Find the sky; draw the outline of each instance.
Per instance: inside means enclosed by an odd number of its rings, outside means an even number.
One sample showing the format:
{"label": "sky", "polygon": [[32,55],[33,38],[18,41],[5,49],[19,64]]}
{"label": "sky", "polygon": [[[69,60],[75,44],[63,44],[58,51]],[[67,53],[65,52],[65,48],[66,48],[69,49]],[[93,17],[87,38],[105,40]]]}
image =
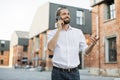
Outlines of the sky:
{"label": "sky", "polygon": [[12,35],[14,31],[26,31],[28,32],[31,26],[33,19],[38,8],[39,7],[45,3],[48,2],[58,3],[61,4],[73,6],[87,9],[91,9],[90,4],[90,0],[0,0],[0,40],[9,40],[11,39],[11,35]]}

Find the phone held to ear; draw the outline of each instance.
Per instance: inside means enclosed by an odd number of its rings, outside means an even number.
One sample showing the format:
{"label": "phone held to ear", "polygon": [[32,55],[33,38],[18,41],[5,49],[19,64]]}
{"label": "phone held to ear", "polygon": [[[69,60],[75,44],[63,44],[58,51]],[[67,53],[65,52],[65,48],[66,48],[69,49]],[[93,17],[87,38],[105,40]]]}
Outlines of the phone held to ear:
{"label": "phone held to ear", "polygon": [[55,28],[57,28],[57,22],[58,20],[62,20],[60,16],[57,16],[56,19]]}
{"label": "phone held to ear", "polygon": [[57,16],[57,21],[62,19],[61,18],[60,16]]}

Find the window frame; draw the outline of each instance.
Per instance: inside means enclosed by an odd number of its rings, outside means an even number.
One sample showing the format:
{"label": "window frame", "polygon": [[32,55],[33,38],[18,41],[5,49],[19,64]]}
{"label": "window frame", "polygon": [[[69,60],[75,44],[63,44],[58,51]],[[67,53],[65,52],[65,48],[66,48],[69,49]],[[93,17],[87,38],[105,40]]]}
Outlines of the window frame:
{"label": "window frame", "polygon": [[[85,25],[85,12],[82,10],[77,10],[76,13],[76,24],[79,25]],[[82,15],[82,16],[81,17],[81,15]],[[79,20],[79,21],[78,22],[78,20]]]}
{"label": "window frame", "polygon": [[116,49],[116,61],[110,61],[109,58],[110,53],[109,52],[109,40],[107,39],[116,38],[115,46],[118,47],[117,46],[116,42],[117,44],[117,36],[115,35],[111,35],[113,36],[109,36],[105,37],[105,63],[117,63],[117,48]]}
{"label": "window frame", "polygon": [[115,8],[116,10],[115,6],[115,2],[114,1],[112,2],[106,2],[105,4],[104,15],[105,21],[110,20],[116,18],[116,12]]}

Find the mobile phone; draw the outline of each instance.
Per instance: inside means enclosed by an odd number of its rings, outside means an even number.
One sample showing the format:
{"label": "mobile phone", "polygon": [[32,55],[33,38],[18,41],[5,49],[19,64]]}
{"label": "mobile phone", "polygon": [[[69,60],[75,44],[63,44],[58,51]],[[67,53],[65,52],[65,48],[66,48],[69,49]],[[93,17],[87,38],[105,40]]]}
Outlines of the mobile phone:
{"label": "mobile phone", "polygon": [[63,19],[59,16],[57,16],[56,19],[55,28],[57,28],[57,22],[58,20],[62,20]]}
{"label": "mobile phone", "polygon": [[56,22],[59,20],[61,20],[61,17],[59,16],[56,17]]}
{"label": "mobile phone", "polygon": [[57,17],[59,21],[60,20],[63,19],[59,16]]}

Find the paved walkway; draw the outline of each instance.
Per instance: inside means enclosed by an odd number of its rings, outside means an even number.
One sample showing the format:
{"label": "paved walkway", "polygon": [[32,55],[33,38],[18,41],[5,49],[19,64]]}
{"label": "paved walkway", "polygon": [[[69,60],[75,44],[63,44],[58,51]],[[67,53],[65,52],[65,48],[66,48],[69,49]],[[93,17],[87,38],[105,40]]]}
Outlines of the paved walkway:
{"label": "paved walkway", "polygon": [[80,74],[81,80],[114,80],[114,77],[110,77],[98,76],[93,75],[89,74],[88,70],[80,70]]}
{"label": "paved walkway", "polygon": [[[51,72],[49,71],[41,72],[37,71],[34,69],[29,70],[21,69],[6,68],[0,68],[0,80],[51,80]],[[98,76],[94,76],[87,73],[86,70],[80,70],[80,76],[81,80],[114,80],[114,78],[112,77],[108,77]],[[118,80],[120,80],[119,78]]]}

